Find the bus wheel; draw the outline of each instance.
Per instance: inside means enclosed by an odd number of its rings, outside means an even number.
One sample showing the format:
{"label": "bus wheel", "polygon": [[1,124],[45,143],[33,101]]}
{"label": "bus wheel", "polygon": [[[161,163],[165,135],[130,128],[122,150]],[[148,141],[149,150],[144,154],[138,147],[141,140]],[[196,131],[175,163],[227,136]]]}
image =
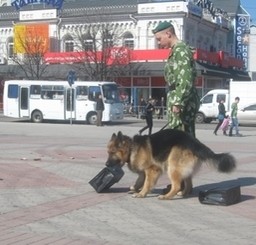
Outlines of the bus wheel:
{"label": "bus wheel", "polygon": [[37,123],[41,123],[43,120],[43,116],[41,112],[39,111],[34,111],[32,114],[31,120],[33,121],[31,122]]}
{"label": "bus wheel", "polygon": [[92,125],[96,125],[97,121],[97,114],[94,112],[92,112],[88,114],[87,117],[87,123]]}

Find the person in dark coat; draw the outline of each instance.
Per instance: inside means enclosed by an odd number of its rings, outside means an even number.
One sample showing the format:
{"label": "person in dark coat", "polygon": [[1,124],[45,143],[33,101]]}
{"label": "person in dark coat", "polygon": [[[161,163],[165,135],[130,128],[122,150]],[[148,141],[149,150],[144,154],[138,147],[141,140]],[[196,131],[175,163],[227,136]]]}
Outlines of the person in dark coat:
{"label": "person in dark coat", "polygon": [[97,99],[96,102],[97,119],[97,126],[103,126],[102,122],[102,118],[104,109],[104,103],[102,97],[102,95],[100,94]]}
{"label": "person in dark coat", "polygon": [[148,129],[148,135],[151,135],[152,131],[153,123],[153,115],[154,107],[152,101],[152,99],[149,99],[148,102],[145,107],[145,112],[146,126],[144,127],[140,130],[139,131],[140,136],[144,130]]}
{"label": "person in dark coat", "polygon": [[[226,112],[224,103],[224,99],[221,99],[218,106],[218,112],[219,110],[218,119],[218,123],[214,131],[214,134],[217,135],[217,132],[220,127],[222,124],[226,116]],[[224,132],[223,130],[223,134],[226,135],[227,135],[225,130]]]}

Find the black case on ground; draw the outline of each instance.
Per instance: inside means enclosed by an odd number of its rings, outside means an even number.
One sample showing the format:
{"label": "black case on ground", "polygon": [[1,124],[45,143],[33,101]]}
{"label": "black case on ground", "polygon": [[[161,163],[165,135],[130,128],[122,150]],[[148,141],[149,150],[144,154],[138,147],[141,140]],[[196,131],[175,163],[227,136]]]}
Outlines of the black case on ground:
{"label": "black case on ground", "polygon": [[89,181],[89,183],[95,190],[95,191],[99,193],[108,189],[114,184],[116,183],[123,177],[124,173],[121,167],[117,165],[118,166],[110,167],[106,167],[101,170],[93,179]]}
{"label": "black case on ground", "polygon": [[204,191],[200,191],[199,194],[199,200],[202,204],[221,205],[226,206],[231,205],[237,203],[241,201],[241,195],[240,186],[231,186],[229,187],[222,187],[224,188],[219,187],[212,189]]}

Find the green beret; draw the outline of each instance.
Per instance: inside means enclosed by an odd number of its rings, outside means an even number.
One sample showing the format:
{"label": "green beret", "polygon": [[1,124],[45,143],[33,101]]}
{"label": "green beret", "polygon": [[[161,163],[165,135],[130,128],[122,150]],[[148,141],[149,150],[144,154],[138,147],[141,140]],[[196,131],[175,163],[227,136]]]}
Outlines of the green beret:
{"label": "green beret", "polygon": [[163,21],[165,22],[160,22],[155,29],[152,30],[153,34],[155,34],[170,27],[172,27],[174,26],[170,23],[172,22]]}

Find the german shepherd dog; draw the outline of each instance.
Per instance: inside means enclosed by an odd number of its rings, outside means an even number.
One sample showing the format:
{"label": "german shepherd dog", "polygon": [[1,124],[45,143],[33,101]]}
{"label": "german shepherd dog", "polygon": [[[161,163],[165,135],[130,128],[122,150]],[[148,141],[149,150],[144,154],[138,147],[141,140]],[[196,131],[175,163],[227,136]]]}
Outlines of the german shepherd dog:
{"label": "german shepherd dog", "polygon": [[[202,163],[208,163],[216,168],[220,172],[229,173],[236,167],[236,162],[233,156],[227,153],[216,154],[205,145],[198,140],[183,131],[170,129],[165,130],[162,130],[149,136],[147,135],[136,135],[132,138],[123,134],[119,131],[117,134],[113,134],[107,146],[108,154],[107,166],[113,166],[118,164],[122,167],[126,162],[130,170],[138,174],[138,178],[134,186],[129,189],[135,192],[132,197],[145,197],[155,185],[160,175],[165,171],[166,171],[171,182],[171,189],[164,195],[160,195],[159,198],[164,200],[173,198],[176,194],[184,196],[192,192],[192,176],[200,167]],[[184,185],[181,190],[182,183]]]}

